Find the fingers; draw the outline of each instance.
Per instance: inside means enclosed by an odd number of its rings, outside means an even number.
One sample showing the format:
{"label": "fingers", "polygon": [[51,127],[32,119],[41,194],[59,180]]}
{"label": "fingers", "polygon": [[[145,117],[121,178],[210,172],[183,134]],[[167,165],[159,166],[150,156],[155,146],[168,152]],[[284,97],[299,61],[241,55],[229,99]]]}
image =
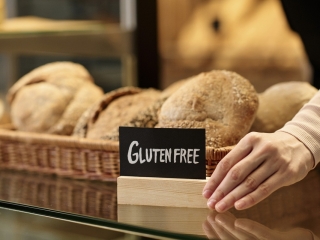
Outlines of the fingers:
{"label": "fingers", "polygon": [[221,161],[205,186],[203,190],[203,196],[208,199],[207,204],[209,208],[217,210],[219,212],[223,212],[234,206],[239,210],[248,208],[263,200],[273,192],[283,186],[292,184],[303,178],[309,170],[309,162],[305,163],[304,159],[310,155],[307,149],[295,138],[287,134],[274,133],[274,134],[252,133],[246,135],[226,157]]}
{"label": "fingers", "polygon": [[265,181],[258,186],[257,189],[240,199],[240,200],[236,201],[234,205],[237,210],[241,210],[246,209],[253,206],[267,197],[272,193],[278,189],[283,186],[281,179],[282,179],[281,175],[277,172]]}
{"label": "fingers", "polygon": [[[233,167],[229,171],[219,185],[212,194],[208,200],[207,206],[212,209],[215,208],[217,211],[216,204],[224,198],[232,191],[242,182],[247,178],[247,176],[253,172],[263,163],[264,159],[263,157],[256,153],[252,152],[251,154],[247,156]],[[238,196],[240,195],[230,195],[228,198],[229,204],[228,206],[225,202],[221,202],[219,206],[219,212],[222,212],[226,210],[231,207],[236,200],[240,199],[244,195]],[[231,197],[237,197],[232,200]],[[266,176],[259,176],[259,178]],[[271,172],[267,175],[270,176]],[[263,181],[264,179],[260,180],[258,181]],[[266,169],[269,171],[271,169]],[[230,207],[231,201],[232,205]]]}
{"label": "fingers", "polygon": [[226,156],[225,156],[223,160],[220,161],[216,168],[203,190],[203,196],[208,199],[216,189],[232,167],[242,159],[248,155],[252,150],[252,148],[250,144],[246,144],[245,141],[240,141],[238,145],[236,145],[234,149]]}
{"label": "fingers", "polygon": [[[263,160],[258,159],[256,160],[252,158],[251,159],[247,159],[240,163],[232,169],[230,171],[215,191],[209,199],[208,204],[209,208],[215,208],[219,212],[225,211],[231,207],[235,201],[243,197],[243,191],[236,191],[235,194],[229,194],[235,190],[233,189],[238,189],[239,184],[245,180],[249,174],[253,172],[260,164]],[[249,178],[251,186],[255,184],[253,178]],[[219,202],[218,206],[214,205]],[[242,166],[246,164],[248,166]]]}
{"label": "fingers", "polygon": [[[262,164],[250,174],[243,180],[240,181],[242,182],[238,185],[220,201],[216,204],[215,208],[218,212],[222,212],[227,210],[234,206],[235,202],[243,197],[248,194],[256,190],[261,183],[262,183],[271,176],[277,171],[277,165],[270,162],[265,162]],[[223,181],[229,181],[227,178]],[[222,188],[223,187],[223,183],[222,182],[221,187]]]}

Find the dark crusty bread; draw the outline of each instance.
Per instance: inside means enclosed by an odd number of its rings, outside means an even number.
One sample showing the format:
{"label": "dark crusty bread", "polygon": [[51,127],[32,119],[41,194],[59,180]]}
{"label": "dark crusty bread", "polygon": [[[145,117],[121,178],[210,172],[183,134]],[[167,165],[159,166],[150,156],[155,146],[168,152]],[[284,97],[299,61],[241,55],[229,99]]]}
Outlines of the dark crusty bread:
{"label": "dark crusty bread", "polygon": [[[149,116],[143,113],[158,100],[161,92],[159,90],[151,89],[143,89],[135,87],[123,87],[107,93],[100,99],[100,101],[86,111],[79,120],[73,134],[74,136],[85,137],[95,139],[103,139],[118,140],[119,135],[118,130],[119,126],[124,126],[147,127]],[[134,125],[131,125],[133,119],[136,119]]]}
{"label": "dark crusty bread", "polygon": [[35,69],[18,80],[8,91],[7,98],[11,108],[10,112],[11,116],[12,122],[17,129],[22,131],[39,132],[43,132],[67,135],[71,134],[76,123],[79,118],[85,110],[103,95],[102,89],[95,85],[91,76],[87,70],[82,66],[78,64],[70,62],[57,62],[47,64]]}
{"label": "dark crusty bread", "polygon": [[[138,127],[151,128],[155,127],[158,122],[158,114],[160,109],[162,105],[172,93],[181,87],[186,81],[186,79],[180,80],[172,84],[163,90],[162,92],[156,91],[156,95],[154,95],[155,99],[152,97],[151,101],[146,104],[142,104],[144,105],[139,111],[127,118],[123,121],[121,121],[121,126],[132,127]],[[119,141],[119,134],[118,127],[114,127],[112,130],[105,133],[102,138],[111,140],[115,141]],[[80,136],[84,136],[83,130],[79,130]],[[143,103],[138,100],[139,105]],[[150,93],[155,93],[154,89]],[[116,91],[126,89],[123,88]],[[88,113],[84,115],[90,115]]]}
{"label": "dark crusty bread", "polygon": [[284,126],[286,122],[290,121],[298,112],[303,106],[306,103],[316,94],[318,90],[307,82],[291,81],[293,82],[285,82],[276,84],[270,87],[263,92],[259,94],[259,101],[260,103],[255,120],[252,126],[251,131],[271,133],[279,129]]}
{"label": "dark crusty bread", "polygon": [[206,128],[206,146],[217,148],[234,145],[248,132],[253,122],[258,106],[258,96],[255,90],[248,80],[233,72],[215,70],[210,72],[202,73],[190,79],[167,99],[162,106],[159,115],[159,122],[157,127],[172,128]]}

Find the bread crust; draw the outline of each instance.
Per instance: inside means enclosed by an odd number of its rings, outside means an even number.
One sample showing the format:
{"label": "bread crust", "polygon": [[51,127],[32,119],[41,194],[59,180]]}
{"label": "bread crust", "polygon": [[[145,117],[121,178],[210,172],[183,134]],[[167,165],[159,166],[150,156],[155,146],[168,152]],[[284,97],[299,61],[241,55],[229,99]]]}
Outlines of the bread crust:
{"label": "bread crust", "polygon": [[105,109],[99,113],[99,117],[93,121],[89,121],[87,135],[88,138],[98,138],[107,139],[109,134],[115,131],[118,132],[119,126],[123,126],[137,116],[143,111],[151,105],[158,99],[160,95],[160,91],[153,89],[148,89],[146,90],[141,90],[140,92],[128,94],[122,96],[111,101]]}

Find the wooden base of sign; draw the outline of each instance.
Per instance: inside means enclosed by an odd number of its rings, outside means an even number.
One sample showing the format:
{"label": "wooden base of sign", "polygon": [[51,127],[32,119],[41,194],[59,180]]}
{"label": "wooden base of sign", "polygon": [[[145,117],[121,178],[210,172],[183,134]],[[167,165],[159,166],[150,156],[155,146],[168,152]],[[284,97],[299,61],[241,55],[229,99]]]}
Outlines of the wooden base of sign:
{"label": "wooden base of sign", "polygon": [[118,204],[138,205],[157,206],[175,207],[198,208],[207,208],[206,200],[201,194],[207,180],[184,179],[168,178],[139,177],[122,176],[117,178],[117,192]]}
{"label": "wooden base of sign", "polygon": [[164,207],[154,206],[122,205],[118,205],[118,222],[136,225],[143,227],[173,232],[184,234],[204,235],[203,226],[206,220],[208,215],[213,213],[209,209],[201,208]]}

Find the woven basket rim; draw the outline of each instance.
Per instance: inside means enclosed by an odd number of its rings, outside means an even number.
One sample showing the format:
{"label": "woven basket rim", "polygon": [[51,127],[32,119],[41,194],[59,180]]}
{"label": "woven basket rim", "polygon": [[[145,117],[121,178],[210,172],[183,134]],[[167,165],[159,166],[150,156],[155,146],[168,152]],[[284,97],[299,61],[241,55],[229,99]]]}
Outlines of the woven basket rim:
{"label": "woven basket rim", "polygon": [[30,144],[44,144],[64,147],[79,148],[85,148],[93,150],[119,151],[119,142],[115,141],[98,139],[94,139],[82,138],[71,136],[56,135],[44,133],[34,133],[18,131],[12,130],[14,129],[3,128],[2,129],[0,125],[0,139],[10,141],[15,141],[22,142]]}
{"label": "woven basket rim", "polygon": [[[71,136],[57,135],[45,133],[37,133],[29,132],[17,131],[13,129],[12,125],[0,125],[0,139],[10,141],[15,141],[22,142],[30,144],[45,144],[64,147],[79,148],[86,148],[92,150],[97,150],[114,151],[119,152],[119,141],[115,141],[104,139],[93,139]],[[219,156],[223,157],[235,147],[233,146],[228,146],[216,148],[208,146],[206,146],[206,159],[211,160],[220,160]]]}
{"label": "woven basket rim", "polygon": [[234,147],[234,144],[233,146],[219,147],[220,148],[208,147],[207,145],[206,150],[206,160],[210,160],[215,161],[220,160],[228,154]]}

